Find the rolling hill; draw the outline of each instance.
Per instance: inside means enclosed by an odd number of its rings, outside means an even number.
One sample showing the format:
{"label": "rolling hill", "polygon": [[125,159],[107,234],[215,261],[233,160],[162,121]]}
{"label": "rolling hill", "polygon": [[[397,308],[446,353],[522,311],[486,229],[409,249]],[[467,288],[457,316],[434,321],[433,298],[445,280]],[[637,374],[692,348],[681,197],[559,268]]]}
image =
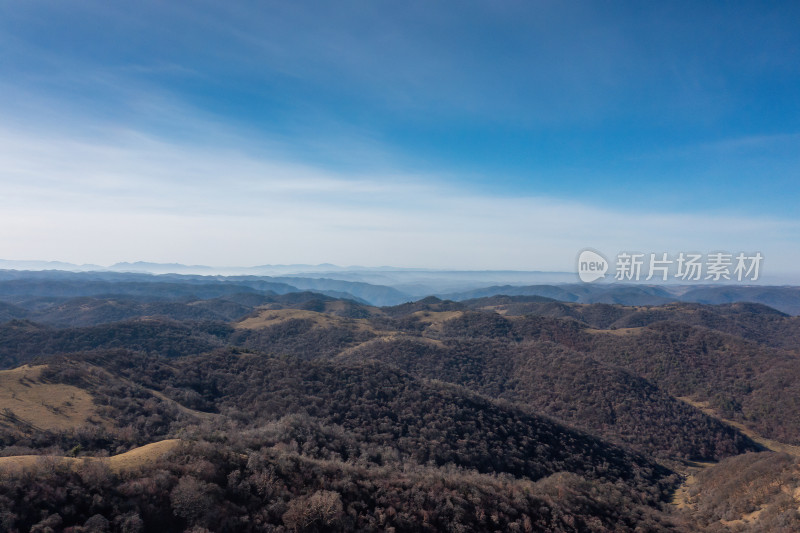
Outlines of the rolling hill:
{"label": "rolling hill", "polygon": [[[800,443],[797,394],[800,383],[796,318],[762,305],[748,303],[635,305],[561,302],[545,296],[495,295],[455,302],[432,297],[387,307],[300,290],[282,293],[210,285],[195,283],[157,298],[132,284],[128,294],[47,294],[45,285],[1,307],[6,321],[0,325],[1,402],[0,439],[0,520],[6,530],[86,529],[183,531],[191,527],[211,530],[440,531],[456,527],[465,530],[640,531],[757,530],[777,524],[800,524],[789,508],[800,494],[773,492],[767,479],[792,480],[793,464],[772,450]],[[754,499],[745,487],[764,482],[763,496]],[[723,494],[737,502],[724,507]]]}

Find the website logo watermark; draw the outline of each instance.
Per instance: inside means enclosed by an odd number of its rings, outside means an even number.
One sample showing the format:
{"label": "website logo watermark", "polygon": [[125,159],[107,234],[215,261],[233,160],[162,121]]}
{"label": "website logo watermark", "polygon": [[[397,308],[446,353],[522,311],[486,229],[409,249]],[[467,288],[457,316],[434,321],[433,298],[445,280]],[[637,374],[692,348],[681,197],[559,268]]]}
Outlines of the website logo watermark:
{"label": "website logo watermark", "polygon": [[588,283],[603,278],[608,270],[609,266],[608,261],[600,254],[594,250],[586,249],[581,252],[578,259],[578,273],[581,281]]}
{"label": "website logo watermark", "polygon": [[[656,253],[620,252],[615,257],[613,272],[613,279],[617,281],[651,281],[716,282],[756,282],[761,274],[763,255],[759,252],[714,252],[705,254],[692,252],[682,252],[672,255],[666,252]],[[611,269],[611,265],[600,252],[586,248],[578,255],[578,275],[582,282],[592,282],[605,277],[606,272]]]}

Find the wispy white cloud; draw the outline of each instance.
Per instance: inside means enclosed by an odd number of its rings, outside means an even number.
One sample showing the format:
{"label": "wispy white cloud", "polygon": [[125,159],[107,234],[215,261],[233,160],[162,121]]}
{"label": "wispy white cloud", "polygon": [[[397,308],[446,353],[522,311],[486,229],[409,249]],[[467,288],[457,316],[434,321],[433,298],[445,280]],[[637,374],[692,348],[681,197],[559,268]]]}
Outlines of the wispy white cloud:
{"label": "wispy white cloud", "polygon": [[[53,259],[102,263],[140,259],[217,265],[330,261],[345,264],[480,268],[571,269],[577,250],[589,245],[604,251],[760,250],[768,266],[789,270],[798,262],[796,217],[771,215],[778,195],[796,195],[797,136],[761,137],[756,129],[684,135],[696,125],[745,106],[718,92],[712,78],[726,79],[715,54],[695,44],[707,42],[697,17],[674,16],[662,25],[660,6],[643,18],[590,14],[563,4],[465,3],[459,13],[425,2],[397,9],[339,2],[321,13],[300,4],[276,2],[257,10],[208,2],[205,6],[141,2],[135,10],[92,1],[76,6],[57,6],[41,21],[36,7],[21,7],[0,23],[6,71],[0,78],[0,257]],[[507,155],[519,173],[501,190],[489,191],[495,177],[486,168],[502,168]],[[774,187],[751,195],[750,182],[765,174]],[[634,136],[651,125],[665,128],[640,146]],[[477,180],[458,179],[457,168],[475,168]],[[747,72],[765,72],[752,57]],[[690,199],[692,214],[675,210]],[[735,208],[764,202],[743,214]]]}
{"label": "wispy white cloud", "polygon": [[105,264],[136,259],[227,265],[300,262],[464,268],[498,268],[570,270],[577,250],[589,246],[615,254],[618,250],[663,251],[760,250],[775,269],[788,270],[800,257],[791,245],[800,228],[798,222],[767,217],[742,217],[733,213],[711,216],[664,213],[642,205],[614,211],[581,203],[534,196],[513,198],[479,194],[448,184],[434,175],[396,174],[376,172],[354,176],[234,150],[181,145],[141,135],[111,136],[104,142],[42,136],[20,137],[18,132],[0,130],[0,233],[1,257],[54,259]]}

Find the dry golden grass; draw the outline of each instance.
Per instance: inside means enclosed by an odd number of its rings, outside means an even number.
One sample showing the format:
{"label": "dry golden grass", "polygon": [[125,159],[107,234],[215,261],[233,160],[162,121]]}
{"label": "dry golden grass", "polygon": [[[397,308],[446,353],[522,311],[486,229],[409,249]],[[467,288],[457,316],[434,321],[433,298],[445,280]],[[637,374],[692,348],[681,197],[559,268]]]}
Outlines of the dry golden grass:
{"label": "dry golden grass", "polygon": [[717,463],[703,462],[691,462],[686,468],[684,481],[675,492],[672,497],[671,503],[679,509],[692,509],[694,504],[690,502],[690,488],[697,483],[696,473],[706,468],[712,467]]}
{"label": "dry golden grass", "polygon": [[418,311],[412,314],[412,315],[422,323],[427,325],[425,332],[439,332],[442,330],[443,324],[449,320],[459,317],[463,315],[463,311]]}
{"label": "dry golden grass", "polygon": [[136,448],[124,453],[109,457],[100,459],[108,462],[110,469],[116,472],[129,471],[144,466],[157,459],[176,448],[180,443],[180,439],[167,439]]}
{"label": "dry golden grass", "polygon": [[0,473],[16,474],[28,469],[42,468],[48,466],[61,466],[65,465],[71,468],[76,468],[88,462],[98,461],[108,466],[111,471],[117,473],[134,470],[151,463],[170,451],[174,450],[180,443],[180,439],[168,439],[139,447],[124,453],[109,457],[82,457],[76,458],[70,457],[31,455],[0,457]]}
{"label": "dry golden grass", "polygon": [[419,320],[424,323],[433,325],[434,324],[441,324],[452,319],[463,315],[463,311],[418,311],[412,314]]}
{"label": "dry golden grass", "polygon": [[410,340],[440,347],[445,346],[442,341],[425,337],[420,337],[412,335],[408,335],[401,333],[389,333],[391,334],[382,335],[357,344],[347,348],[337,354],[336,357],[345,358],[358,350],[381,344],[385,342],[391,342],[397,340],[409,339]]}
{"label": "dry golden grass", "polygon": [[270,327],[292,320],[300,319],[305,320],[310,320],[314,323],[314,327],[325,329],[350,325],[354,325],[358,330],[374,332],[374,328],[365,319],[349,319],[343,318],[333,315],[306,310],[294,309],[262,309],[257,316],[247,318],[234,324],[234,327],[238,329],[258,329]]}
{"label": "dry golden grass", "polygon": [[0,408],[0,424],[23,429],[29,425],[39,429],[56,430],[65,430],[92,422],[104,424],[110,423],[98,417],[92,396],[86,391],[71,385],[41,382],[41,373],[44,366],[31,366],[25,365],[15,369],[0,371]]}
{"label": "dry golden grass", "polygon": [[501,315],[506,315],[508,311],[509,304],[497,304],[495,305],[488,305],[480,307],[479,310],[484,311],[491,312],[495,312]]}

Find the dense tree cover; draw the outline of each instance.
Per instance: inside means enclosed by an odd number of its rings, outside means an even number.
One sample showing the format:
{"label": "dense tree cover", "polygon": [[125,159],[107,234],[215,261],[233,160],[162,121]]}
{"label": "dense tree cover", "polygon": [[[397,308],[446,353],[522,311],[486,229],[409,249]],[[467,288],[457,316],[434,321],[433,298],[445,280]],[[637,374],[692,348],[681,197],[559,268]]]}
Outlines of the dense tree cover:
{"label": "dense tree cover", "polygon": [[130,298],[85,298],[69,299],[63,302],[56,302],[46,307],[29,312],[26,317],[33,321],[57,327],[83,327],[122,321],[144,316],[197,321],[233,321],[251,312],[252,308],[229,300],[220,298],[185,302],[169,301],[143,301]]}
{"label": "dense tree cover", "polygon": [[[198,444],[137,471],[116,477],[97,464],[71,471],[42,460],[42,466],[22,477],[0,480],[0,518],[9,530],[54,530],[75,525],[99,531],[181,531],[192,525],[216,531],[332,531],[376,531],[394,527],[396,531],[547,530],[557,531],[662,530],[671,527],[660,508],[677,479],[668,470],[649,460],[506,403],[499,403],[450,384],[416,379],[403,372],[375,363],[345,364],[223,351],[211,354],[170,360],[140,353],[98,352],[52,360],[44,378],[87,386],[115,419],[128,428],[150,410],[170,425],[144,424],[125,434],[153,440],[173,435]],[[161,386],[165,394],[221,413],[215,418],[198,421],[157,404],[143,386]],[[119,378],[115,379],[97,365],[103,363]]]}
{"label": "dense tree cover", "polygon": [[279,295],[269,291],[232,293],[228,294],[223,291],[223,296],[207,298],[197,298],[190,293],[177,298],[171,295],[169,286],[156,284],[153,293],[67,297],[44,296],[12,298],[13,304],[0,301],[0,323],[12,320],[27,320],[40,324],[62,328],[73,327],[84,327],[123,321],[139,317],[150,317],[183,321],[200,321],[227,322],[236,321],[252,313],[255,309],[264,307],[305,309],[352,318],[364,318],[381,313],[377,309],[352,300],[340,299],[313,292],[293,292]]}
{"label": "dense tree cover", "polygon": [[601,361],[617,365],[646,378],[675,396],[691,396],[699,400],[707,401],[725,417],[742,422],[764,435],[777,440],[796,444],[800,443],[800,361],[796,353],[777,349],[705,328],[667,322],[661,322],[644,328],[635,335],[592,335],[577,341],[574,345]]}
{"label": "dense tree cover", "polygon": [[552,342],[534,341],[511,343],[491,339],[475,340],[468,339],[450,340],[438,345],[413,339],[398,339],[369,344],[348,354],[348,360],[370,357],[393,364],[415,375],[431,377],[462,385],[489,395],[519,403],[534,411],[548,414],[576,426],[657,456],[698,460],[716,460],[748,450],[757,450],[758,446],[738,432],[665,393],[651,383],[617,367],[609,366]]}
{"label": "dense tree cover", "polygon": [[447,300],[442,300],[434,296],[430,296],[423,299],[394,306],[381,308],[384,313],[391,317],[396,318],[412,314],[421,311],[431,311],[435,312],[448,311],[455,311],[462,310],[466,308],[463,304]]}
{"label": "dense tree cover", "polygon": [[579,302],[583,304],[603,304],[622,305],[632,307],[651,307],[680,302],[721,305],[749,302],[762,304],[792,315],[800,315],[800,288],[784,286],[747,286],[715,285],[674,287],[616,284],[580,284],[517,286],[497,286],[446,295],[452,299],[458,301],[474,301],[489,300],[505,295],[515,298],[527,298],[533,296],[552,298],[561,302]]}
{"label": "dense tree cover", "polygon": [[353,323],[346,323],[337,327],[319,327],[313,320],[300,318],[288,320],[265,328],[249,330],[238,330],[228,339],[231,344],[262,352],[273,353],[291,354],[301,358],[313,358],[336,355],[346,348],[366,341],[374,337],[373,333],[359,328]]}
{"label": "dense tree cover", "polygon": [[[418,311],[458,310],[460,305],[431,298],[384,312],[310,293],[295,293],[275,298],[267,305],[321,311],[369,318],[377,328],[441,340],[447,345],[446,354],[436,353],[427,358],[434,363],[415,369],[419,376],[452,381],[491,395],[518,401],[605,436],[639,440],[648,452],[659,451],[659,440],[633,419],[642,415],[655,432],[670,433],[669,428],[684,427],[675,443],[667,443],[668,453],[695,458],[718,458],[742,448],[741,438],[734,446],[719,443],[719,438],[694,430],[711,424],[697,412],[678,404],[663,393],[634,392],[623,386],[650,387],[629,379],[607,365],[616,365],[674,395],[689,395],[709,401],[727,416],[740,420],[777,439],[797,440],[796,407],[792,401],[775,401],[797,386],[795,355],[701,327],[656,320],[635,335],[588,334],[581,321],[532,315],[506,318],[491,312],[463,312],[432,332]],[[172,356],[200,353],[225,345],[236,345],[260,352],[289,354],[305,358],[332,356],[375,337],[370,332],[352,325],[320,327],[307,320],[294,319],[264,329],[235,331],[223,324],[138,320],[86,328],[49,330],[28,322],[12,321],[0,327],[0,362],[7,368],[45,354],[120,347]],[[731,319],[752,331],[764,315],[787,329],[793,319],[752,306],[725,306],[722,310],[702,308],[687,314],[721,316],[718,321],[731,330]],[[619,320],[620,306],[584,305],[582,318],[603,322],[597,315],[611,314]],[[572,376],[584,376],[584,386],[577,386],[578,378],[555,388],[546,386],[558,375],[560,365],[568,365]],[[477,377],[464,375],[470,368],[459,361],[477,358],[494,360]],[[664,309],[629,310],[626,320],[645,315],[674,316],[674,304]],[[407,368],[408,360],[417,357],[415,347],[406,355],[393,348],[389,362]],[[570,393],[584,391],[593,379],[591,406]],[[481,353],[480,339],[488,338],[506,344]],[[357,350],[359,356],[383,358],[382,347],[371,345],[377,351]],[[541,342],[555,343],[576,352],[568,356]],[[619,410],[616,406],[629,404],[632,399],[650,406]],[[527,351],[536,357],[521,358],[523,343],[539,342]],[[714,321],[709,318],[701,319],[706,325]],[[525,365],[529,370],[517,376]],[[441,373],[446,365],[450,374]]]}
{"label": "dense tree cover", "polygon": [[149,387],[163,387],[166,394],[177,395],[182,391],[193,391],[202,397],[198,407],[211,406],[218,412],[245,425],[270,421],[287,414],[305,414],[328,424],[336,424],[358,435],[360,439],[377,447],[392,449],[395,453],[416,463],[441,466],[450,463],[484,472],[502,472],[534,479],[564,470],[593,478],[630,482],[646,492],[651,483],[658,485],[670,475],[669,471],[648,460],[585,434],[568,429],[549,419],[531,414],[510,403],[498,403],[454,385],[417,379],[404,372],[373,362],[351,364],[301,360],[226,351],[165,362],[150,358],[128,357],[116,360],[116,372]]}
{"label": "dense tree cover", "polygon": [[231,532],[248,531],[342,531],[393,531],[397,532],[442,531],[572,531],[673,531],[677,523],[656,510],[643,505],[623,487],[566,473],[554,474],[536,481],[480,473],[451,466],[439,467],[401,463],[383,464],[314,459],[283,444],[265,446],[252,436],[246,441],[227,443],[201,441],[187,442],[182,448],[138,470],[115,475],[96,462],[71,470],[45,461],[20,476],[0,478],[0,526],[5,531],[103,531],[126,532],[157,531],[165,532],[200,531]]}
{"label": "dense tree cover", "polygon": [[608,304],[578,304],[552,301],[544,302],[530,301],[530,297],[496,296],[461,302],[473,310],[500,309],[507,316],[539,316],[553,318],[572,318],[595,328],[608,329],[640,327],[666,321],[693,326],[700,326],[737,336],[769,346],[797,350],[800,345],[800,317],[792,317],[761,304],[743,303],[724,304],[712,306],[690,303],[672,303],[661,306],[634,307]]}
{"label": "dense tree cover", "polygon": [[15,320],[23,319],[27,317],[29,313],[24,309],[18,306],[3,302],[0,302],[0,323]]}
{"label": "dense tree cover", "polygon": [[0,368],[9,368],[28,362],[37,357],[55,354],[100,349],[123,348],[170,357],[204,352],[225,345],[233,329],[225,323],[203,322],[180,322],[162,319],[138,319],[119,323],[80,328],[58,329],[45,327],[26,321],[14,321],[0,325]]}
{"label": "dense tree cover", "polygon": [[[156,300],[149,297],[27,298],[0,308],[10,321],[0,325],[0,366],[9,367],[30,361],[47,364],[41,380],[76,385],[93,395],[98,415],[106,420],[61,432],[16,428],[7,419],[0,427],[0,454],[108,455],[165,438],[182,438],[187,447],[139,470],[115,475],[97,465],[69,471],[46,461],[21,477],[0,479],[0,530],[130,531],[205,528],[212,531],[485,530],[622,531],[709,528],[753,504],[743,496],[726,508],[721,495],[755,478],[744,477],[727,484],[709,477],[696,497],[697,517],[665,517],[664,505],[679,478],[670,471],[682,460],[717,460],[760,448],[740,433],[674,397],[691,396],[769,436],[791,442],[800,441],[800,365],[795,344],[797,319],[754,304],[708,306],[689,304],[629,308],[613,304],[566,304],[535,297],[500,297],[457,303],[431,298],[390,308],[377,308],[316,293],[265,294],[245,291],[208,299]],[[705,476],[790,470],[785,458],[739,463],[727,458]],[[253,329],[236,327],[235,321],[265,310],[292,309],[332,315],[334,319],[319,320],[303,312]],[[795,522],[784,501],[773,500],[759,531]],[[30,321],[33,312],[48,318],[49,326]]]}
{"label": "dense tree cover", "polygon": [[[770,438],[800,444],[800,361],[796,343],[798,319],[752,304],[735,304],[716,307],[687,304],[670,304],[662,308],[630,308],[601,304],[586,306],[559,303],[530,304],[565,307],[586,314],[560,318],[532,314],[519,317],[502,316],[492,311],[469,311],[449,320],[438,330],[426,330],[419,317],[407,316],[403,320],[413,319],[418,327],[404,330],[442,341],[489,338],[514,344],[535,341],[549,341],[586,355],[591,360],[621,368],[648,381],[672,396],[690,396],[697,400],[707,401],[724,416],[741,422]],[[642,324],[626,334],[616,334],[618,330],[592,331],[582,319],[590,317],[596,326],[607,326],[621,320],[629,327],[631,323]],[[678,316],[680,321],[664,319]],[[545,359],[539,363],[547,367]]]}

